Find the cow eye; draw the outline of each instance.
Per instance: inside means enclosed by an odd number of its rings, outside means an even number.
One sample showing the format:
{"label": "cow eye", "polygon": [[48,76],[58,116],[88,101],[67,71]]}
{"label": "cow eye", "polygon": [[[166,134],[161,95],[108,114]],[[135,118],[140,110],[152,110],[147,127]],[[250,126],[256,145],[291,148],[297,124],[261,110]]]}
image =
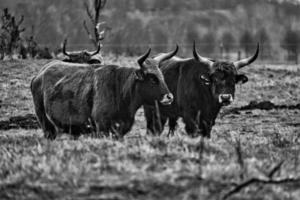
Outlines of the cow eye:
{"label": "cow eye", "polygon": [[210,80],[206,77],[203,75],[200,76],[201,80],[203,80],[205,85],[209,85],[210,84]]}
{"label": "cow eye", "polygon": [[159,82],[157,77],[153,75],[149,75],[149,81],[153,84],[157,85],[158,83]]}

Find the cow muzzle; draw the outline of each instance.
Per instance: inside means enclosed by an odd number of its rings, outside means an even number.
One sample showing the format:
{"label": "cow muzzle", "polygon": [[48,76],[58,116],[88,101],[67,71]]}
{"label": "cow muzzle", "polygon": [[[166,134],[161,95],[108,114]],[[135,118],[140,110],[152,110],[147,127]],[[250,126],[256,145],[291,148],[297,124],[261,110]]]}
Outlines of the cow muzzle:
{"label": "cow muzzle", "polygon": [[233,96],[230,94],[220,94],[218,100],[219,98],[219,103],[225,106],[229,105],[230,104],[233,102]]}
{"label": "cow muzzle", "polygon": [[174,98],[172,93],[167,93],[169,94],[165,94],[160,102],[161,104],[166,105],[170,105],[173,101]]}

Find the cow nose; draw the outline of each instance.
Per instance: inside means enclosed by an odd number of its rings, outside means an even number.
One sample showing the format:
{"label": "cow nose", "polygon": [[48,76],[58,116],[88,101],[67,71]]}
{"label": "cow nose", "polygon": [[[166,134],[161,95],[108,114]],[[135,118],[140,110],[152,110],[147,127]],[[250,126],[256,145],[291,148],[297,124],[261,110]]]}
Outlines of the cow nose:
{"label": "cow nose", "polygon": [[233,98],[231,94],[223,94],[219,95],[219,103],[228,105],[229,104],[233,101]]}
{"label": "cow nose", "polygon": [[172,93],[167,93],[169,94],[165,94],[160,102],[161,103],[164,105],[170,105],[173,101],[174,98]]}

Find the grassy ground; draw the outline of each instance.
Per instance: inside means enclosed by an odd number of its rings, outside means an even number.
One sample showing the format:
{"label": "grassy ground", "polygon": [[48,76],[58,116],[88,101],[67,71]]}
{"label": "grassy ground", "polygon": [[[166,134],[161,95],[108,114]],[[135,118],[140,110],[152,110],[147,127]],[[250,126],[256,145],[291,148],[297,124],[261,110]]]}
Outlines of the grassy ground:
{"label": "grassy ground", "polygon": [[[135,127],[122,141],[114,141],[110,139],[97,139],[84,136],[75,141],[64,135],[53,142],[44,139],[41,129],[33,130],[13,129],[0,132],[0,199],[188,199],[221,199],[227,197],[231,199],[299,199],[300,195],[300,110],[252,110],[228,114],[218,118],[212,132],[212,138],[208,140],[186,138],[181,124],[175,136],[168,138],[165,133],[159,137],[145,135],[145,124],[142,111],[137,112]],[[235,103],[229,107],[224,108],[222,112],[235,107],[239,107],[247,104],[251,101],[262,101],[267,100],[279,105],[294,105],[300,102],[300,66],[258,66],[254,65],[242,70],[249,76],[249,82],[244,85],[237,87]],[[0,120],[5,120],[12,116],[24,115],[33,112],[32,100],[29,89],[30,80],[47,61],[8,61],[0,63]],[[130,59],[121,58],[115,62],[128,65],[134,62]]]}

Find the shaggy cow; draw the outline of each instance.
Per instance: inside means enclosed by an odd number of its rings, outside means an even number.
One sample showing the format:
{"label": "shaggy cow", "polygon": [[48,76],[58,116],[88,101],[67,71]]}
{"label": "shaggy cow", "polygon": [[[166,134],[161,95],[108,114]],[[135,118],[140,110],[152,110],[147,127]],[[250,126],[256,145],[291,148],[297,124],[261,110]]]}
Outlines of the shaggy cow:
{"label": "shaggy cow", "polygon": [[153,104],[155,100],[159,101],[162,105],[167,105],[171,104],[173,97],[168,88],[164,80],[162,73],[158,67],[161,62],[170,58],[176,54],[178,50],[178,45],[174,51],[152,59],[148,57],[150,53],[151,49],[138,59],[139,68],[120,67],[115,65],[105,65],[95,68],[93,65],[69,63],[60,61],[54,61],[46,65],[32,81],[31,86],[35,110],[39,123],[43,130],[46,138],[54,139],[58,133],[71,129],[71,133],[78,138],[80,130],[75,129],[80,127],[84,127],[88,124],[92,125],[98,134],[102,135],[106,135],[111,131],[119,130],[116,137],[123,136],[130,130],[133,124],[136,111],[142,104]]}
{"label": "shaggy cow", "polygon": [[169,133],[173,133],[177,124],[177,118],[182,117],[185,124],[185,129],[188,134],[192,136],[197,136],[199,133],[210,138],[211,129],[222,106],[225,106],[234,101],[235,84],[248,82],[248,78],[244,75],[238,74],[238,70],[251,63],[257,58],[259,50],[259,45],[257,45],[256,53],[251,57],[235,62],[217,61],[201,57],[197,52],[194,43],[193,50],[193,58],[182,59],[177,57],[175,57],[161,64],[161,69],[164,75],[167,84],[170,90],[175,95],[174,103],[170,106],[159,105],[158,109],[152,106],[144,106],[145,114],[147,122],[147,129],[153,133],[161,133],[168,118],[170,130]]}

